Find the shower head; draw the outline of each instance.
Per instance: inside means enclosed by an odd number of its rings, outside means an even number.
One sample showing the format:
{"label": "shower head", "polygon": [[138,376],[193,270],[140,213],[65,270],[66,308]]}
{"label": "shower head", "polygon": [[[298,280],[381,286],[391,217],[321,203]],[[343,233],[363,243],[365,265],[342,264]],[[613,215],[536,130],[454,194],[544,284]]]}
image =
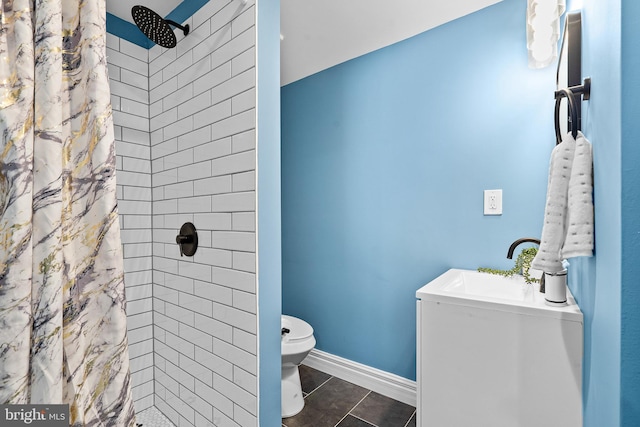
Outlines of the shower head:
{"label": "shower head", "polygon": [[153,42],[163,47],[172,48],[176,46],[177,40],[175,35],[170,25],[174,26],[182,30],[185,36],[189,33],[189,24],[183,26],[173,21],[164,19],[155,12],[148,8],[140,5],[136,5],[131,10],[132,16],[138,28]]}

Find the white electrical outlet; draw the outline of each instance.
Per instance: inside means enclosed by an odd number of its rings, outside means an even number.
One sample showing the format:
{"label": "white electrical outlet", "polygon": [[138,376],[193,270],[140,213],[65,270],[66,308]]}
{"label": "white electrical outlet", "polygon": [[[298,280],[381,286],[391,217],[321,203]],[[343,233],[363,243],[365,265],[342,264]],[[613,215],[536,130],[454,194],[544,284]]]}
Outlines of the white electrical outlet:
{"label": "white electrical outlet", "polygon": [[495,190],[484,190],[484,215],[502,215],[502,189],[497,189]]}

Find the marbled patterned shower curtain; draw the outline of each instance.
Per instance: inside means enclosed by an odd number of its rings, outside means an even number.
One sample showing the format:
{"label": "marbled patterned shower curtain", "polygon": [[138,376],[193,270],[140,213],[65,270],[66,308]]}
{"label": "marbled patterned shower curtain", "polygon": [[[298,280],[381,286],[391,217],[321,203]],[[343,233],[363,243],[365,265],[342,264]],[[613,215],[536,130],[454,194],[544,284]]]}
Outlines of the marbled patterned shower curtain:
{"label": "marbled patterned shower curtain", "polygon": [[122,258],[116,198],[114,140],[105,50],[105,0],[2,0],[0,39],[0,311],[0,403],[69,403],[72,426],[131,426],[135,424],[130,384]]}

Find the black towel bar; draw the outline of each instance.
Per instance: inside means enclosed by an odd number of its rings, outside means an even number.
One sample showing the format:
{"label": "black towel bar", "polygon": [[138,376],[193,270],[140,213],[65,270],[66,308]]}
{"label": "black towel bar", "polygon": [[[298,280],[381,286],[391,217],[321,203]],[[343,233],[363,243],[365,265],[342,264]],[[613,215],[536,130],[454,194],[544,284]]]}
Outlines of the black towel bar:
{"label": "black towel bar", "polygon": [[578,113],[579,109],[577,103],[583,100],[588,100],[590,97],[591,78],[585,78],[583,85],[575,86],[555,91],[554,96],[556,100],[554,117],[555,121],[556,143],[560,144],[562,141],[560,125],[560,106],[562,98],[567,98],[570,117],[571,132],[574,139],[577,137],[577,133],[580,128]]}

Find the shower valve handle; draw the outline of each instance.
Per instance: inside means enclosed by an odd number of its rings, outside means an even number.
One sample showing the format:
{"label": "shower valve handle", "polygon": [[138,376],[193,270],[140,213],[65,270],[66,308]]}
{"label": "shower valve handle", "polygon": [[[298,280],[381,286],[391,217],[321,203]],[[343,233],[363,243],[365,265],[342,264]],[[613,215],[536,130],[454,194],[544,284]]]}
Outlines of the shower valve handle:
{"label": "shower valve handle", "polygon": [[193,243],[193,236],[187,235],[179,235],[177,236],[176,237],[176,243],[179,245],[181,258],[183,256],[184,256],[183,244],[188,244]]}
{"label": "shower valve handle", "polygon": [[193,241],[193,236],[189,235],[179,235],[177,236],[176,237],[176,243],[180,245],[187,243],[192,243]]}
{"label": "shower valve handle", "polygon": [[181,227],[179,234],[176,237],[176,242],[180,248],[180,252],[181,256],[193,256],[197,250],[198,244],[198,236],[195,227],[192,223],[188,222]]}

